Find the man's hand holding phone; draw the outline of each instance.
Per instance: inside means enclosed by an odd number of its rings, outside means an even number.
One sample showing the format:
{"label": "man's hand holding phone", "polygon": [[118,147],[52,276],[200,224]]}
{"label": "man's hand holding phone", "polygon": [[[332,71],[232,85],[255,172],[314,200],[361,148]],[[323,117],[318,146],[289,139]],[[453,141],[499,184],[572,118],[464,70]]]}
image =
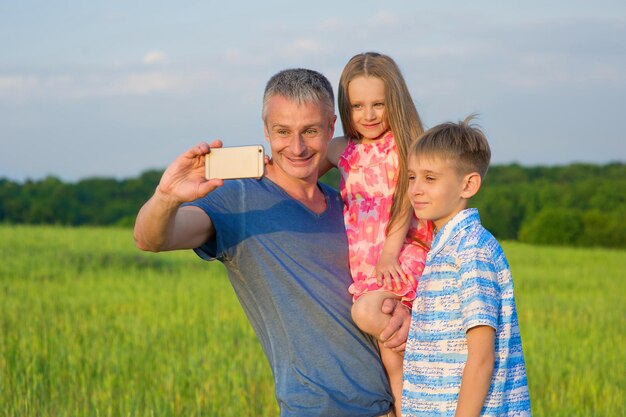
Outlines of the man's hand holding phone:
{"label": "man's hand holding phone", "polygon": [[164,173],[157,189],[162,198],[166,198],[177,204],[193,201],[206,195],[215,189],[223,185],[225,179],[261,178],[264,174],[264,148],[260,145],[229,147],[223,147],[221,140],[216,140],[211,143],[201,142],[182,154],[171,163]]}
{"label": "man's hand holding phone", "polygon": [[206,195],[218,187],[223,185],[223,180],[218,178],[207,179],[205,176],[205,163],[206,155],[210,153],[212,149],[218,149],[222,148],[222,141],[216,140],[211,143],[201,142],[183,153],[170,164],[164,173],[157,188],[157,193],[163,198],[171,200],[173,204],[178,204],[193,201]]}

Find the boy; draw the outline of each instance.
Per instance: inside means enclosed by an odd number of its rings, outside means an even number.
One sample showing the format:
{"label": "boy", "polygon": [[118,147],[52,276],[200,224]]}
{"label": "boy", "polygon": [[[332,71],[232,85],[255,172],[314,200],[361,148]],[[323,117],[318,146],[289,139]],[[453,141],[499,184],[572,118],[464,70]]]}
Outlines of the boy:
{"label": "boy", "polygon": [[426,131],[410,150],[408,165],[409,184],[408,188],[409,198],[417,218],[434,221],[435,235],[418,288],[412,314],[412,322],[405,353],[402,416],[530,416],[531,412],[524,360],[513,291],[513,285],[508,263],[498,242],[481,224],[477,209],[466,209],[468,200],[477,193],[489,165],[490,151],[486,138],[480,129],[470,124],[472,115],[460,123],[445,123]]}

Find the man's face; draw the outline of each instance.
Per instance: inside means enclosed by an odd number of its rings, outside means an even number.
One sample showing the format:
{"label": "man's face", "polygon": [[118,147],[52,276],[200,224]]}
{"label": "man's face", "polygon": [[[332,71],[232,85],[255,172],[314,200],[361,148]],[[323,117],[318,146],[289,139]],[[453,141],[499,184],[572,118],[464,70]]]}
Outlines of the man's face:
{"label": "man's face", "polygon": [[316,181],[318,176],[318,165],[326,157],[328,144],[333,135],[336,117],[327,106],[321,103],[309,103],[299,104],[282,96],[272,96],[267,103],[264,131],[271,148],[273,164],[277,169],[277,175],[285,175],[293,179],[308,181]]}

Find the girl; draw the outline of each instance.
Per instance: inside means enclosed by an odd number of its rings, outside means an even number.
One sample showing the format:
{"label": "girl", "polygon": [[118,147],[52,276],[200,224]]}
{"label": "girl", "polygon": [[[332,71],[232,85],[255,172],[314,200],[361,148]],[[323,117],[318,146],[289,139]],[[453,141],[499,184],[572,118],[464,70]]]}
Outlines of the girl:
{"label": "girl", "polygon": [[[423,131],[422,124],[400,70],[390,57],[376,53],[370,52],[354,56],[347,64],[341,75],[338,96],[339,111],[345,137],[334,138],[329,146],[327,163],[323,163],[320,169],[322,173],[335,165],[341,173],[340,191],[345,204],[344,216],[349,245],[350,267],[354,283],[348,288],[353,297],[352,315],[355,322],[363,331],[377,337],[388,322],[390,317],[380,311],[385,298],[397,298],[409,307],[416,294],[417,280],[422,272],[429,245],[432,239],[432,224],[415,219],[405,192],[407,185],[406,160],[409,146]],[[379,340],[381,357],[390,381],[396,414],[400,416],[400,402],[402,390],[402,369],[403,355],[385,348]]]}

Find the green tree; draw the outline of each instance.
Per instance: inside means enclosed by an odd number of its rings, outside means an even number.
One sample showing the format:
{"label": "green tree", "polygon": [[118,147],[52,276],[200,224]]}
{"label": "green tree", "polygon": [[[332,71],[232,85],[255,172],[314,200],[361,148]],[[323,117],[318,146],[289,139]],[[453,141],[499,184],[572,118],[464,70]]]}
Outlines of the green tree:
{"label": "green tree", "polygon": [[519,235],[519,240],[523,242],[534,244],[559,245],[574,245],[578,243],[584,227],[582,217],[579,211],[563,208],[548,208],[541,211],[531,220],[522,224]]}
{"label": "green tree", "polygon": [[577,243],[581,246],[590,246],[611,247],[615,248],[626,247],[626,224],[623,219],[626,218],[626,211],[605,212],[598,210],[593,210],[582,213],[583,231]]}

